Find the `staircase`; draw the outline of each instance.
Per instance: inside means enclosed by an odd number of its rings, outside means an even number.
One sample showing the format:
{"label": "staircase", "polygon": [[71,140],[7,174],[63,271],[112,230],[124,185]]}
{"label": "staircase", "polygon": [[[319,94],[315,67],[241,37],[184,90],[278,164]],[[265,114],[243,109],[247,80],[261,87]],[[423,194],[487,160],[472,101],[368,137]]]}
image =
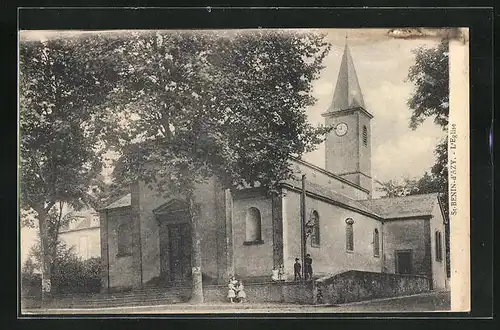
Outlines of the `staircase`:
{"label": "staircase", "polygon": [[[155,305],[172,304],[186,302],[189,298],[191,294],[191,287],[163,288],[149,288],[127,292],[84,294],[75,294],[57,295],[50,298],[44,305],[45,308],[96,308],[111,307],[134,306],[142,306]],[[41,299],[38,297],[22,297],[22,308],[41,308]]]}

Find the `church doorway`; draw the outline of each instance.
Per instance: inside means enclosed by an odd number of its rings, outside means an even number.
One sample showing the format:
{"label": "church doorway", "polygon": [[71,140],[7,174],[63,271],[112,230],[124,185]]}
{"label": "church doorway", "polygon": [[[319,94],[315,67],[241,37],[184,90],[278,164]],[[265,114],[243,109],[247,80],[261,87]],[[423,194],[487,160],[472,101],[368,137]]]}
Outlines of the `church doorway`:
{"label": "church doorway", "polygon": [[412,272],[412,251],[410,250],[397,250],[399,251],[395,251],[396,256],[395,261],[396,259],[396,273],[399,274],[411,274]]}
{"label": "church doorway", "polygon": [[155,213],[158,221],[159,229],[160,275],[163,282],[174,284],[190,283],[191,277],[191,230],[189,212],[184,203],[174,200],[158,208]]}
{"label": "church doorway", "polygon": [[183,223],[184,224],[168,225],[168,236],[169,272],[170,276],[169,280],[176,283],[190,280],[191,272],[191,238],[189,224]]}

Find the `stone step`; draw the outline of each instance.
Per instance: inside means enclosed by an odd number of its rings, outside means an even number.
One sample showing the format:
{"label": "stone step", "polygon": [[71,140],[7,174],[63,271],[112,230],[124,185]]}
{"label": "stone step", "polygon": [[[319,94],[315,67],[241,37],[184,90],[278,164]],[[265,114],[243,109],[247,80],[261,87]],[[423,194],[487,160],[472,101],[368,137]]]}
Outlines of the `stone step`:
{"label": "stone step", "polygon": [[141,306],[148,305],[152,306],[156,305],[171,304],[181,303],[185,301],[184,299],[174,298],[168,299],[132,299],[109,301],[82,302],[73,304],[67,307],[76,308],[89,308],[110,307],[133,306]]}
{"label": "stone step", "polygon": [[179,303],[188,299],[181,294],[163,293],[165,294],[145,295],[147,294],[124,296],[126,297],[112,297],[90,298],[79,298],[79,297],[59,299],[54,300],[49,303],[50,306],[57,307],[77,308],[86,307],[113,307],[133,305],[153,305]]}

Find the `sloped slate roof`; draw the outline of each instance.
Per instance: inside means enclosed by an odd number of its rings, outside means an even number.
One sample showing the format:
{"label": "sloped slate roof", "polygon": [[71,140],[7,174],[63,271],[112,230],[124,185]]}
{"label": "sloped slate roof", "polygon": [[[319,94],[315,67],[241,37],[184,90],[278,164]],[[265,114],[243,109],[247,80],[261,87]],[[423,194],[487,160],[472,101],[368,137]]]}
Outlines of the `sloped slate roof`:
{"label": "sloped slate roof", "polygon": [[[381,216],[376,212],[362,203],[346,196],[329,189],[322,186],[306,180],[306,191],[322,196],[342,204],[360,211],[380,218]],[[296,180],[290,179],[283,182],[287,184],[299,189],[301,189],[301,180]]]}
{"label": "sloped slate roof", "polygon": [[131,206],[131,194],[129,193],[124,196],[120,198],[114,202],[103,208],[102,209],[102,210],[118,208],[122,207]]}
{"label": "sloped slate roof", "polygon": [[383,198],[358,201],[361,203],[383,217],[388,219],[423,216],[427,216],[431,215],[434,207],[437,202],[438,193],[433,193],[429,194],[425,194],[388,198]]}
{"label": "sloped slate roof", "polygon": [[343,110],[355,107],[365,107],[364,101],[351,54],[347,43],[346,42],[338,77],[331,105],[327,112]]}

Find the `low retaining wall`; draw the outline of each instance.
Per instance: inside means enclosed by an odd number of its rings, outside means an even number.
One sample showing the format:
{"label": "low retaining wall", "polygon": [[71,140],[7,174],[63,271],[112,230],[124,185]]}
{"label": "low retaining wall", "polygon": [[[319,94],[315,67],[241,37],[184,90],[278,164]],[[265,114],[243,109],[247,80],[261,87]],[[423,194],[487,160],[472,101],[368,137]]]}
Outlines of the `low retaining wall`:
{"label": "low retaining wall", "polygon": [[324,303],[335,304],[352,302],[380,298],[386,298],[425,292],[430,291],[430,286],[429,279],[425,276],[382,273],[358,271],[348,271],[338,274],[317,280],[314,291],[315,299],[315,303]]}
{"label": "low retaining wall", "polygon": [[[246,302],[262,303],[266,302],[287,303],[310,304],[314,304],[313,283],[295,282],[267,282],[265,283],[254,283],[245,285]],[[210,286],[204,287],[204,300],[207,302],[227,302],[228,287],[224,284],[219,286]]]}

